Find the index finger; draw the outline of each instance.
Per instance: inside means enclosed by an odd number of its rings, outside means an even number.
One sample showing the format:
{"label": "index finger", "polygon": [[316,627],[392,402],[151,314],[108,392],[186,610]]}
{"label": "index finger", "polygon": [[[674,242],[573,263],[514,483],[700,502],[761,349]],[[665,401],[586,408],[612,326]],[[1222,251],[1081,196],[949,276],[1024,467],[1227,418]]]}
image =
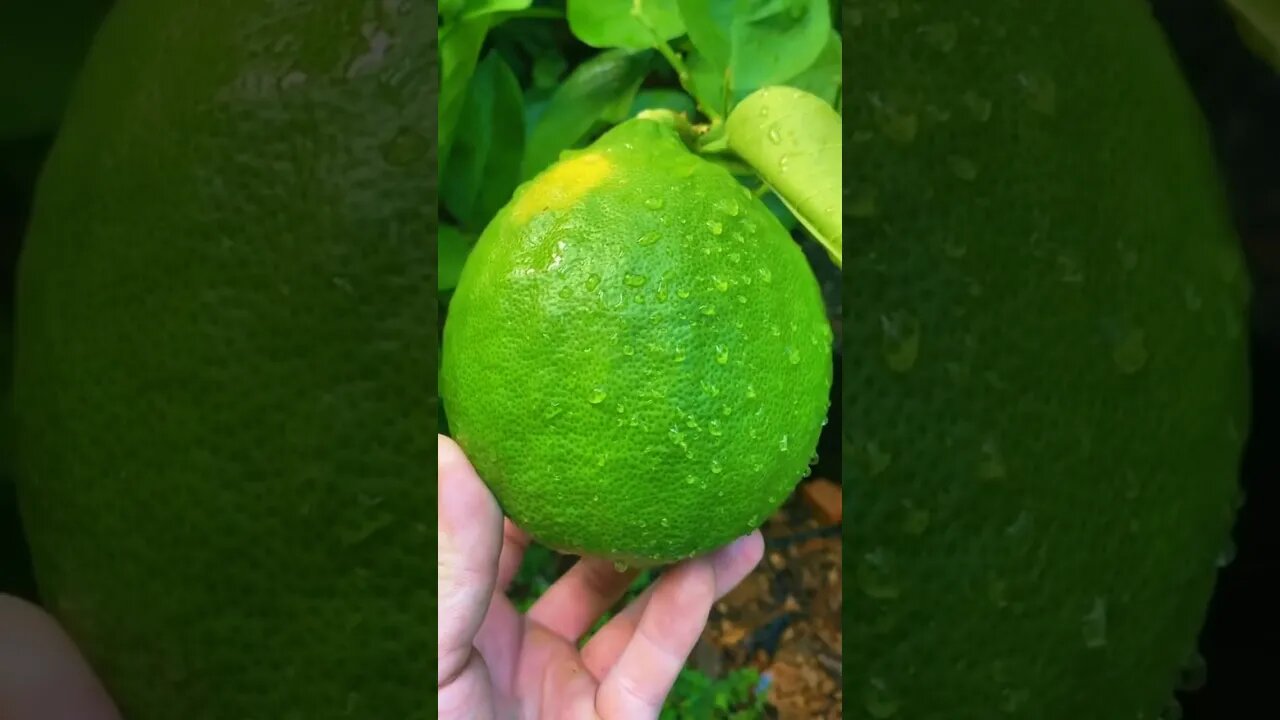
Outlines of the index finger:
{"label": "index finger", "polygon": [[659,579],[629,642],[616,663],[603,678],[597,693],[597,707],[604,718],[656,718],[677,677],[703,630],[716,596],[715,572],[710,558],[704,556],[678,565]]}

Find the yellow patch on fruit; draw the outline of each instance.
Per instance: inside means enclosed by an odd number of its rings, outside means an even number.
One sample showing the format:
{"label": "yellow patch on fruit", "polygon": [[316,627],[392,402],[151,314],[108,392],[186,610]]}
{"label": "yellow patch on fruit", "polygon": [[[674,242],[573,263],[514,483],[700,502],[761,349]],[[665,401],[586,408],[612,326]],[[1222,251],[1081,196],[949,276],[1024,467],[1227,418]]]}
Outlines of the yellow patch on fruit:
{"label": "yellow patch on fruit", "polygon": [[541,212],[564,209],[570,206],[587,191],[599,185],[612,172],[612,166],[608,159],[599,153],[585,153],[554,165],[530,184],[512,207],[512,218],[517,222],[523,222]]}

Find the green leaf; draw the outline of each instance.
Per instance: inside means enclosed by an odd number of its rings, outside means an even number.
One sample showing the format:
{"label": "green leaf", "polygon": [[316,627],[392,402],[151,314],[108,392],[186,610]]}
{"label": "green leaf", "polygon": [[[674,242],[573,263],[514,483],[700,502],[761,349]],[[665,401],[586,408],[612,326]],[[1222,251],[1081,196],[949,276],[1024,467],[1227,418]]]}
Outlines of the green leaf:
{"label": "green leaf", "polygon": [[438,292],[443,293],[451,291],[456,287],[463,267],[471,249],[471,240],[455,226],[444,224],[440,224],[437,235],[438,249],[437,269],[438,273]]}
{"label": "green leaf", "polygon": [[514,13],[524,11],[531,6],[533,0],[483,0],[479,2],[473,0],[469,4],[469,9],[464,18],[472,18],[483,14],[502,13]]}
{"label": "green leaf", "polygon": [[704,56],[699,52],[695,52],[689,56],[687,64],[693,91],[702,107],[722,117],[726,112],[729,101],[725,84],[725,69]]}
{"label": "green leaf", "polygon": [[[798,75],[814,64],[827,45],[832,31],[830,11],[826,0],[680,0],[680,7],[702,68],[689,67],[700,101],[723,110],[725,94],[732,100],[737,100],[766,85],[782,83]],[[723,90],[727,76],[729,88],[728,94]]]}
{"label": "green leaf", "polygon": [[842,166],[841,118],[832,107],[817,96],[794,88],[777,86],[762,89],[749,96],[733,110],[726,122],[728,146],[755,170],[813,236],[825,247],[838,267],[842,261],[841,172]]}
{"label": "green leaf", "polygon": [[633,117],[641,111],[662,108],[685,113],[691,117],[695,111],[695,102],[687,93],[677,90],[657,88],[641,90],[636,95],[627,113],[628,117]]}
{"label": "green leaf", "polygon": [[729,67],[731,57],[731,33],[734,23],[736,0],[678,0],[679,8],[687,28],[689,38],[698,52],[713,65],[721,69]]}
{"label": "green leaf", "polygon": [[531,137],[534,129],[540,121],[542,114],[549,104],[554,91],[546,88],[532,87],[525,91],[524,104],[525,137]]}
{"label": "green leaf", "polygon": [[822,52],[811,66],[801,73],[785,82],[787,86],[803,90],[821,98],[829,104],[834,105],[840,97],[840,90],[842,86],[842,43],[840,34],[833,30],[830,34],[828,41]]}
{"label": "green leaf", "polygon": [[774,215],[788,232],[793,231],[798,223],[796,217],[791,211],[784,201],[777,195],[773,193],[769,193],[762,198],[765,205]]}
{"label": "green leaf", "polygon": [[[507,12],[518,12],[528,9],[532,3],[532,0],[462,0],[462,2],[448,2],[449,5],[461,5],[459,16],[463,20],[475,19],[485,15]],[[445,15],[443,4],[441,10],[441,15]]]}
{"label": "green leaf", "polygon": [[567,70],[568,63],[565,57],[557,52],[538,55],[535,59],[532,70],[532,82],[534,87],[546,88],[555,86]]}
{"label": "green leaf", "polygon": [[827,0],[756,0],[745,3],[751,10],[736,14],[732,37],[731,61],[729,68],[735,91],[741,96],[764,86],[788,80],[812,65],[824,48],[832,28]]}
{"label": "green leaf", "polygon": [[438,5],[438,14],[441,19],[446,22],[453,20],[461,14],[466,8],[468,4],[467,0],[439,0]]}
{"label": "green leaf", "polygon": [[1239,31],[1246,45],[1257,55],[1272,64],[1275,68],[1280,69],[1280,0],[1228,0],[1228,4],[1232,10]]}
{"label": "green leaf", "polygon": [[631,98],[650,68],[652,55],[649,51],[635,52],[623,50],[609,50],[589,59],[577,67],[557,90],[542,112],[527,140],[521,177],[528,179],[555,161],[561,152],[581,141],[608,110],[615,108],[622,98]]}
{"label": "green leaf", "polygon": [[0,139],[14,139],[49,133],[57,127],[76,78],[98,27],[111,6],[111,0],[8,0],[0,3]]}
{"label": "green leaf", "polygon": [[[460,119],[470,80],[475,68],[483,42],[491,26],[492,16],[483,16],[471,20],[461,21],[441,27],[438,35],[441,70],[441,86],[438,101],[438,117],[439,121],[438,140],[439,157],[448,159],[456,128]],[[440,172],[444,176],[446,168],[442,165]]]}
{"label": "green leaf", "polygon": [[637,50],[655,47],[659,40],[665,42],[684,34],[685,27],[675,0],[567,0],[567,16],[571,31],[585,44],[598,48],[619,48]]}
{"label": "green leaf", "polygon": [[462,112],[464,122],[452,145],[448,162],[448,181],[441,186],[442,201],[450,213],[466,228],[481,229],[509,199],[518,181],[524,146],[523,99],[517,79],[500,54],[491,51],[479,66],[471,81]]}

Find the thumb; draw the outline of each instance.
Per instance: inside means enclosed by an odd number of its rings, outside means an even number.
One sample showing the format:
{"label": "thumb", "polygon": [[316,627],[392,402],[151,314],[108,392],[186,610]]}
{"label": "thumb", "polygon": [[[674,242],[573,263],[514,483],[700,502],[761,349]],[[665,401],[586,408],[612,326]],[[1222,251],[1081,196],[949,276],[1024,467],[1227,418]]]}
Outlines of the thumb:
{"label": "thumb", "polygon": [[492,695],[486,668],[473,643],[488,608],[496,583],[503,533],[503,516],[498,504],[457,445],[446,436],[438,436],[438,653],[437,658],[439,699],[442,705],[477,708],[489,705]]}
{"label": "thumb", "polygon": [[14,597],[0,594],[0,718],[7,720],[118,720],[118,715],[106,693],[68,637],[50,616],[35,606]]}

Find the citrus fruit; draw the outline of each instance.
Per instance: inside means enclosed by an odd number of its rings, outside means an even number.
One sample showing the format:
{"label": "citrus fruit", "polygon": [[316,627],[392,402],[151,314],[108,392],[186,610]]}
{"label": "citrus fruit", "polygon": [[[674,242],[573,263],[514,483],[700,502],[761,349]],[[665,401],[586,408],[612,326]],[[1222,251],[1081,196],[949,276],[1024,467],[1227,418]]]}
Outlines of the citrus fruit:
{"label": "citrus fruit", "polygon": [[140,0],[117,4],[97,37],[38,185],[29,235],[20,261],[17,303],[15,393],[21,452],[17,487],[41,596],[75,639],[129,720],[211,720],[435,717],[422,683],[431,673],[433,591],[425,564],[433,550],[430,424],[433,414],[435,170],[433,88],[437,78],[434,13],[427,3],[245,0],[193,3]]}
{"label": "citrus fruit", "polygon": [[1154,720],[1171,701],[1180,665],[1192,658],[1219,558],[1229,543],[1242,441],[1248,425],[1245,311],[1248,285],[1201,117],[1146,3],[1110,0],[982,0],[964,3],[845,3],[848,61],[857,69],[858,89],[843,108],[855,163],[847,164],[845,297],[844,431],[851,561],[846,583],[846,661],[852,719],[945,720],[1005,718]]}
{"label": "citrus fruit", "polygon": [[756,528],[783,502],[807,469],[825,418],[832,371],[831,332],[816,280],[802,252],[768,209],[724,169],[690,153],[669,123],[639,117],[622,123],[583,150],[572,152],[521,187],[485,230],[465,264],[445,323],[441,391],[451,431],[512,520],[541,542],[563,552],[605,557],[636,566],[668,562],[717,547]]}

